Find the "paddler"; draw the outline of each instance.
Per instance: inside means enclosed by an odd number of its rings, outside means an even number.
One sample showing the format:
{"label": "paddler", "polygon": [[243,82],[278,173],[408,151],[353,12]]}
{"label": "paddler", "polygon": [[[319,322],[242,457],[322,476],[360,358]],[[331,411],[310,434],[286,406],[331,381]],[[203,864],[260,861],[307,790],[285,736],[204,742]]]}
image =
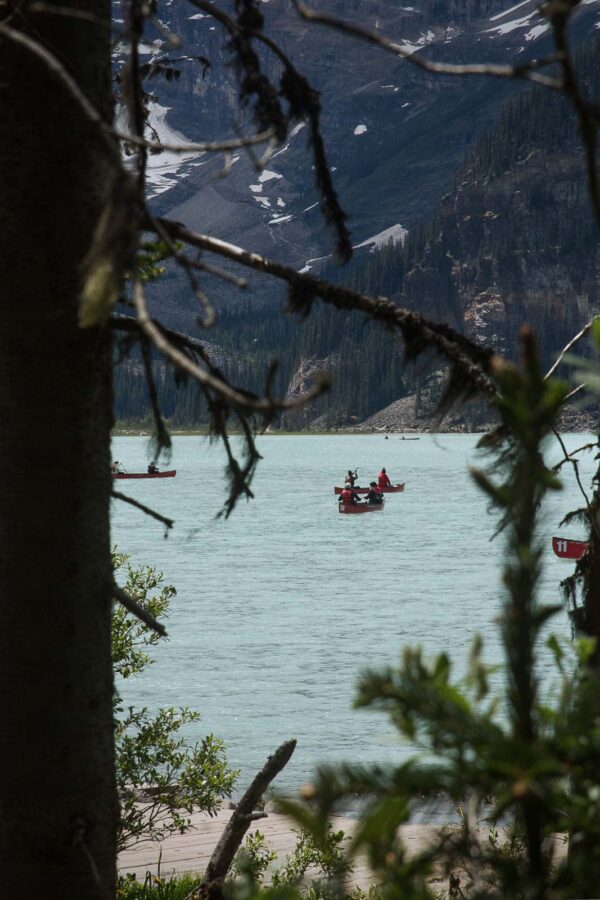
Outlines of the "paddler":
{"label": "paddler", "polygon": [[155,462],[153,460],[148,466],[147,470],[148,474],[158,474],[159,470]]}
{"label": "paddler", "polygon": [[347,482],[345,486],[341,492],[339,498],[339,503],[344,503],[354,505],[360,504],[360,500],[357,494],[353,490],[351,486]]}
{"label": "paddler", "polygon": [[384,502],[384,494],[382,490],[375,481],[370,481],[370,488],[367,494],[366,500],[368,504],[376,505],[380,504]]}
{"label": "paddler", "polygon": [[355,484],[357,477],[357,469],[355,469],[354,474],[350,469],[345,477],[345,483],[347,484],[349,483],[351,488],[353,488]]}
{"label": "paddler", "polygon": [[378,476],[378,484],[379,488],[392,487],[392,484],[386,471],[385,467],[382,467],[382,469]]}

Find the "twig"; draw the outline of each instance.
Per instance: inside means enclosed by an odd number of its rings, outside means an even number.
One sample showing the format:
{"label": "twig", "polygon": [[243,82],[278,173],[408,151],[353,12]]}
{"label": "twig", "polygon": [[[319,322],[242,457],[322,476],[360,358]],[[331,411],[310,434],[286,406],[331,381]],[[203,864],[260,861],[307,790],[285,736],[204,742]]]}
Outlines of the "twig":
{"label": "twig", "polygon": [[583,451],[593,449],[598,447],[597,441],[596,442],[588,443],[572,451],[558,463],[553,467],[553,472],[558,472],[566,462],[570,462],[572,457],[577,455]]}
{"label": "twig", "polygon": [[113,489],[110,496],[127,503],[137,508],[149,516],[164,524],[167,530],[171,529],[174,526],[175,520],[166,517],[138,501],[118,491]]}
{"label": "twig", "polygon": [[580,392],[585,389],[586,385],[587,384],[583,383],[577,386],[568,393],[565,397],[563,403],[569,400],[573,397]]}
{"label": "twig", "polygon": [[572,348],[580,340],[589,333],[596,321],[600,320],[600,316],[594,316],[563,348],[560,353],[555,362],[547,372],[544,377],[546,379],[550,378],[561,363],[564,357]]}
{"label": "twig", "polygon": [[212,152],[225,152],[271,141],[274,136],[273,129],[267,129],[252,135],[210,142],[194,142],[173,144],[168,142],[158,141],[151,141],[139,136],[111,128],[110,130],[117,139],[132,145],[143,147],[152,152],[168,151],[186,153],[195,152],[199,153]]}
{"label": "twig", "polygon": [[180,249],[159,221],[149,213],[152,219],[155,228],[160,237],[169,247],[174,258],[183,270],[187,278],[191,289],[196,298],[204,310],[205,318],[201,322],[202,327],[208,330],[216,323],[217,317],[216,312],[205,293],[200,287],[196,278],[193,266],[189,264],[187,257]]}
{"label": "twig", "polygon": [[229,283],[241,290],[245,290],[248,286],[247,280],[198,259],[192,259],[185,257],[187,265],[200,271],[205,272]]}
{"label": "twig", "polygon": [[578,82],[572,57],[569,51],[567,35],[567,26],[572,12],[579,0],[549,0],[540,8],[552,27],[557,53],[563,76],[563,90],[572,100],[578,119],[581,139],[585,149],[588,184],[597,225],[600,227],[600,187],[596,166],[597,132],[597,107],[586,100],[582,93]]}
{"label": "twig", "polygon": [[295,400],[285,400],[273,401],[257,398],[247,393],[237,390],[223,380],[204,370],[168,341],[153,321],[147,310],[142,286],[139,281],[135,281],[133,289],[134,302],[137,312],[137,319],[140,327],[160,352],[175,365],[187,373],[203,386],[212,390],[233,407],[239,410],[266,414],[296,408],[303,405],[321,394],[325,387],[325,383],[322,379],[316,386]]}
{"label": "twig", "polygon": [[[572,458],[568,452],[560,434],[553,426],[552,431],[560,445],[565,457],[564,461],[572,464],[578,486],[585,500],[586,506],[589,512],[591,513],[590,501],[581,481],[580,475],[579,474],[578,461]],[[591,516],[590,514],[590,521],[593,527],[595,527]]]}
{"label": "twig", "polygon": [[303,20],[315,22],[356,37],[381,47],[397,56],[430,73],[463,76],[479,75],[506,78],[525,79],[559,91],[563,91],[563,83],[559,80],[539,74],[536,70],[557,61],[558,57],[555,55],[516,66],[488,64],[448,64],[434,62],[378,33],[333,16],[315,11],[299,0],[291,0]]}
{"label": "twig", "polygon": [[267,761],[262,769],[255,777],[234,810],[215,848],[207,865],[202,882],[198,883],[186,896],[183,900],[190,900],[199,890],[201,895],[206,895],[215,883],[220,884],[226,877],[238,849],[252,821],[254,810],[269,785],[289,761],[296,747],[297,741],[293,739],[282,744]]}
{"label": "twig", "polygon": [[137,151],[136,167],[137,171],[137,185],[140,201],[144,199],[148,150],[143,140],[147,114],[144,101],[145,94],[140,75],[139,45],[142,39],[145,17],[145,5],[143,0],[129,0],[126,6],[126,19],[129,36],[129,56],[123,70],[122,85],[122,93],[129,119],[129,129],[137,139],[142,139],[142,143],[136,143]]}
{"label": "twig", "polygon": [[163,449],[168,450],[171,446],[171,439],[160,410],[160,404],[156,384],[152,367],[152,361],[149,340],[143,335],[140,341],[141,350],[152,413],[155,425],[154,448],[157,452],[153,455],[158,456]]}
{"label": "twig", "polygon": [[114,582],[112,588],[113,597],[137,618],[162,637],[167,636],[167,632],[163,625],[140,604]]}

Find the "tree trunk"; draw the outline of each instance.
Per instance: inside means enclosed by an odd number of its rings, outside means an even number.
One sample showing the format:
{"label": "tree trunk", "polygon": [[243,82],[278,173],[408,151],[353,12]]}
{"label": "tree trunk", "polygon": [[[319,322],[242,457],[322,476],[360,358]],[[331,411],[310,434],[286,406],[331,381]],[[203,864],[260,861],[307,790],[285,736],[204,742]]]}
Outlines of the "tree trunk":
{"label": "tree trunk", "polygon": [[[111,580],[109,527],[111,392],[111,352],[109,330],[77,328],[81,270],[103,202],[106,149],[59,79],[27,49],[0,34],[0,463],[0,726],[0,862],[3,896],[73,900],[114,897],[117,807],[112,731],[112,670],[110,652]],[[108,115],[111,108],[109,0],[53,0],[34,15],[18,0],[0,1],[0,21],[33,37],[61,61],[94,105]],[[68,16],[67,7],[95,16],[94,20]]]}

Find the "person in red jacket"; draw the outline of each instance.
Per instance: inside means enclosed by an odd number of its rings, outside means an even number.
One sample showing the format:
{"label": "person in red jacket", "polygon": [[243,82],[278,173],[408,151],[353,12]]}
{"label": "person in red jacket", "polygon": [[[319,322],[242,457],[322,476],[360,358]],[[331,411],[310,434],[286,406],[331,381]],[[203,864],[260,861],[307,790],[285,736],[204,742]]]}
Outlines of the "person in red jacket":
{"label": "person in red jacket", "polygon": [[374,480],[370,484],[370,488],[368,492],[366,500],[368,504],[375,505],[382,504],[384,501],[384,494],[382,490]]}
{"label": "person in red jacket", "polygon": [[384,466],[378,476],[378,485],[380,488],[391,487],[392,484],[387,474]]}
{"label": "person in red jacket", "polygon": [[360,503],[360,500],[358,496],[347,484],[342,491],[339,497],[339,503],[345,503],[354,505]]}

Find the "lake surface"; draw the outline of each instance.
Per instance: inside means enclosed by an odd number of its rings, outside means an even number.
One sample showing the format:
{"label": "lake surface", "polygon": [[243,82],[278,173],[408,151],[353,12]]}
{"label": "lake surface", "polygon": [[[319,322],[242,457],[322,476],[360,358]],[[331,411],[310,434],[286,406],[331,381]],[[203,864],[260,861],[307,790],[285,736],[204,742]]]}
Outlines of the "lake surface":
{"label": "lake surface", "polygon": [[[475,632],[484,635],[487,661],[501,661],[496,625],[501,599],[499,580],[503,551],[502,537],[490,543],[495,521],[486,511],[486,501],[468,475],[468,465],[485,463],[475,452],[477,435],[422,435],[418,441],[401,440],[398,436],[264,436],[258,442],[263,458],[254,482],[256,500],[241,503],[228,521],[215,519],[225,497],[224,453],[201,437],[175,437],[171,468],[177,468],[176,479],[119,482],[119,489],[177,521],[167,540],[162,526],[121,501],[113,504],[113,542],[137,564],[153,564],[177,590],[167,624],[170,640],[154,650],[155,665],[123,686],[125,702],[148,707],[189,705],[202,713],[202,721],[188,731],[192,740],[210,732],[225,739],[231,766],[242,769],[241,788],[282,740],[297,737],[297,751],[276,785],[290,791],[308,780],[318,762],[403,760],[413,753],[383,715],[351,708],[358,672],[397,662],[404,647],[421,644],[430,655],[447,651],[461,673]],[[333,491],[347,469],[357,467],[362,485],[374,477],[384,464],[393,482],[406,481],[405,493],[388,496],[383,514],[340,517]],[[565,490],[552,496],[547,505],[543,530],[547,537],[542,597],[551,603],[559,600],[558,582],[572,570],[569,564],[554,557],[549,540],[553,533],[580,538],[577,528],[557,530],[563,514],[581,503],[571,472],[565,467]],[[112,453],[131,471],[145,471],[149,449],[146,437],[116,437]],[[553,632],[569,635],[566,612],[553,619]],[[544,681],[554,670],[545,648],[539,658]],[[565,435],[569,450],[586,443],[587,435]],[[581,468],[587,485],[595,463],[588,453]]]}

